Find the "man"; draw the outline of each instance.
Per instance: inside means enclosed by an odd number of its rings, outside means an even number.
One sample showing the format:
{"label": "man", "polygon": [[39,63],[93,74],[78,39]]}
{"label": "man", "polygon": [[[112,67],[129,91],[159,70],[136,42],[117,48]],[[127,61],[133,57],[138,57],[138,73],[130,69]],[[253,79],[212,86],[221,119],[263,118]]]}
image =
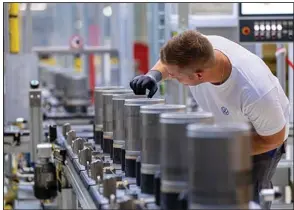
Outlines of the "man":
{"label": "man", "polygon": [[[162,80],[169,78],[177,79],[181,83],[189,86],[192,94],[199,105],[202,109],[213,113],[217,122],[250,122],[256,133],[253,138],[252,145],[253,167],[254,200],[259,203],[259,193],[261,189],[268,188],[272,188],[271,180],[275,172],[278,163],[282,155],[285,151],[285,141],[288,137],[290,108],[289,102],[278,80],[271,72],[265,63],[259,57],[237,44],[223,37],[217,36],[205,36],[196,31],[188,30],[174,37],[166,43],[160,52],[160,59],[150,71],[145,75],[140,75],[135,78],[129,83],[135,94],[140,94],[143,90],[149,89],[149,93],[148,97],[152,97],[156,92],[158,88],[157,83]],[[268,202],[262,208],[269,209],[272,203]]]}

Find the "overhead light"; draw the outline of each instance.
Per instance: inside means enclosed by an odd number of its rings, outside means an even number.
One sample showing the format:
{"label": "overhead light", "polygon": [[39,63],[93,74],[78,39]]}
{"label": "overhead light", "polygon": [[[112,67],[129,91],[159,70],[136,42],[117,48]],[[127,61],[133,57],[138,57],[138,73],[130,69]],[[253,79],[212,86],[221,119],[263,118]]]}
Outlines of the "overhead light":
{"label": "overhead light", "polygon": [[104,16],[109,17],[112,15],[112,10],[111,6],[108,6],[103,8],[103,12]]}
{"label": "overhead light", "polygon": [[[31,3],[30,6],[30,10],[33,11],[42,11],[46,10],[47,6],[47,3]],[[20,11],[25,11],[27,7],[27,3],[20,3]]]}

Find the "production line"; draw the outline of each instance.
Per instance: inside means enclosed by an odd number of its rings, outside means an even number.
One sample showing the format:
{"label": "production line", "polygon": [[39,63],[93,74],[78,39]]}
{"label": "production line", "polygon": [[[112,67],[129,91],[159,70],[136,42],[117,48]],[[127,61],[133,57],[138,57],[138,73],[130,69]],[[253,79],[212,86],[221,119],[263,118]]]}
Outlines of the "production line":
{"label": "production line", "polygon": [[[250,144],[250,135],[251,129],[247,124],[215,125],[212,114],[204,112],[186,112],[186,105],[166,104],[163,98],[147,99],[145,94],[135,95],[128,89],[119,86],[97,87],[94,93],[94,113],[89,106],[87,112],[83,114],[77,109],[65,109],[59,112],[59,116],[54,118],[54,109],[43,111],[41,90],[37,81],[33,81],[31,85],[30,95],[31,101],[31,109],[30,130],[19,130],[12,126],[7,126],[4,140],[5,144],[4,149],[5,153],[31,153],[29,167],[34,168],[34,172],[31,176],[35,181],[29,184],[33,193],[28,201],[35,200],[34,208],[85,209],[211,209],[224,207],[241,208],[247,209],[258,208],[252,201],[252,186],[249,178],[251,169]],[[266,200],[275,198],[275,190],[265,190],[261,198]],[[25,200],[18,197],[14,204],[14,209],[24,209]],[[75,97],[84,97],[81,90]],[[73,84],[79,87],[80,83],[73,79]],[[213,155],[208,155],[207,150],[211,150]],[[284,193],[280,191],[280,196],[285,197]],[[74,103],[78,108],[81,103]],[[60,99],[59,106],[64,103]],[[57,97],[52,93],[51,97]]]}

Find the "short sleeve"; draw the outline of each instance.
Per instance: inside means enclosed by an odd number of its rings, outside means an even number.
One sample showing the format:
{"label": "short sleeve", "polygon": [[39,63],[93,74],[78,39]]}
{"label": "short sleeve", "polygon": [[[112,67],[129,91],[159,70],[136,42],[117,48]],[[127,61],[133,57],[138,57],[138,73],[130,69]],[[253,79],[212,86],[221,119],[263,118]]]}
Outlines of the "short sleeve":
{"label": "short sleeve", "polygon": [[246,115],[258,134],[262,136],[269,136],[277,133],[282,130],[285,125],[286,125],[286,121],[282,107],[278,97],[277,88],[275,88],[258,100],[252,104],[248,105],[244,110],[245,114]]}

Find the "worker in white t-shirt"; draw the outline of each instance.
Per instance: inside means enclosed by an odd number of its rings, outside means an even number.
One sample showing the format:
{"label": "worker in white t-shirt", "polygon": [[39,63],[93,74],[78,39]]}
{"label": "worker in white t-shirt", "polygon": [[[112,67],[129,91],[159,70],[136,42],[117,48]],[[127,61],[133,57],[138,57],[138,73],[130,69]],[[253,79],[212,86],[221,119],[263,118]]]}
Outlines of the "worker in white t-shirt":
{"label": "worker in white t-shirt", "polygon": [[[254,201],[259,202],[259,193],[261,189],[268,188],[272,188],[271,179],[274,173],[282,155],[285,151],[285,141],[288,137],[290,108],[289,101],[284,92],[278,80],[272,73],[266,64],[257,56],[238,44],[220,36],[206,36],[194,30],[188,30],[174,37],[165,44],[160,52],[160,59],[146,75],[140,75],[135,78],[129,83],[135,94],[140,94],[149,88],[149,93],[148,97],[152,97],[156,92],[158,88],[157,83],[162,80],[169,78],[177,79],[181,83],[189,86],[192,94],[198,105],[205,111],[213,112],[216,122],[250,122],[256,133],[252,142],[253,169]],[[269,209],[271,204],[269,201],[261,207],[265,209]]]}

